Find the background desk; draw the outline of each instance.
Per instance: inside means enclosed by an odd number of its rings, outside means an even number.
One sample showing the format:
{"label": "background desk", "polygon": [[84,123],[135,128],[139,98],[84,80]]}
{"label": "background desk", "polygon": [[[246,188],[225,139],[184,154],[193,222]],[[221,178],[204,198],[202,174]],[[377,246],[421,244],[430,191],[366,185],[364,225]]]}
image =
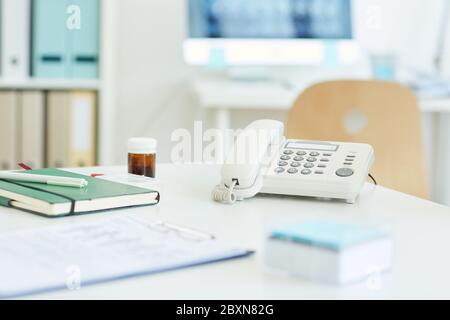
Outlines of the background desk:
{"label": "background desk", "polygon": [[[85,287],[78,291],[60,291],[36,296],[32,298],[65,299],[123,298],[138,299],[238,299],[375,298],[450,298],[450,252],[448,248],[450,241],[450,209],[439,205],[383,188],[367,184],[357,204],[352,205],[336,202],[325,202],[309,199],[260,196],[232,206],[215,203],[210,200],[210,192],[219,179],[219,167],[203,165],[158,165],[158,173],[162,186],[162,200],[159,206],[130,209],[61,219],[48,219],[12,209],[0,208],[0,232],[33,227],[102,219],[115,215],[134,215],[150,220],[163,220],[214,233],[220,240],[257,250],[257,254],[249,258],[125,280]],[[346,222],[366,223],[390,227],[395,241],[395,258],[393,271],[372,284],[362,283],[343,288],[316,284],[298,279],[280,277],[264,273],[262,261],[262,249],[266,229],[272,225],[298,222],[308,218],[316,219],[326,218]],[[96,168],[81,170],[87,173],[96,172],[117,172],[126,168]]]}
{"label": "background desk", "polygon": [[[234,110],[271,110],[288,111],[293,105],[297,97],[309,86],[303,85],[298,86],[272,81],[233,81],[217,79],[213,80],[198,80],[193,83],[193,90],[195,95],[203,108],[212,110],[214,113],[215,127],[221,129],[226,129],[230,128],[230,113]],[[419,107],[423,113],[439,113],[450,114],[450,97],[439,99],[419,99]]]}
{"label": "background desk", "polygon": [[[284,84],[280,82],[262,81],[258,82],[244,81],[231,81],[223,79],[196,80],[193,84],[193,92],[202,107],[206,110],[212,111],[214,122],[213,127],[221,129],[226,129],[233,127],[230,120],[232,111],[246,110],[259,111],[279,111],[286,119],[287,113],[299,95],[307,86]],[[419,99],[419,106],[422,112],[423,136],[429,175],[429,182],[433,199],[440,203],[450,205],[450,139],[450,97],[445,99]],[[256,114],[254,118],[259,118]]]}

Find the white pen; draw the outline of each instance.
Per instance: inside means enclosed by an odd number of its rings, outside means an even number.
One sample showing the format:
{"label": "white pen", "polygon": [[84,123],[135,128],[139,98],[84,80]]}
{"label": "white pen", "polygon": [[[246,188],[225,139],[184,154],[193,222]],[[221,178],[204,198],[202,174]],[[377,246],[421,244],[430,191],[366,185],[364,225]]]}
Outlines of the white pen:
{"label": "white pen", "polygon": [[58,186],[81,188],[87,187],[88,181],[84,179],[66,177],[54,176],[43,175],[33,174],[27,174],[23,173],[13,172],[0,171],[0,179],[15,181],[20,182],[30,182]]}

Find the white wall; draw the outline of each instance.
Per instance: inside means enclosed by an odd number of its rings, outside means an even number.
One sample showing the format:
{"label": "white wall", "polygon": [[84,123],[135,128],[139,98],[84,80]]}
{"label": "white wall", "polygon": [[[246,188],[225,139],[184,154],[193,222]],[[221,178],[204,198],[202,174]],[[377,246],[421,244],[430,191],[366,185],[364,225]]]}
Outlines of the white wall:
{"label": "white wall", "polygon": [[193,71],[184,65],[182,57],[182,41],[184,37],[184,1],[176,0],[118,0],[117,30],[116,75],[117,80],[116,89],[116,132],[113,138],[115,142],[114,162],[120,164],[126,163],[126,139],[133,136],[151,136],[157,138],[160,144],[158,153],[161,160],[168,161],[170,152],[169,138],[172,131],[180,127],[189,127],[198,116],[199,110],[192,101],[188,87],[188,80]]}
{"label": "white wall", "polygon": [[[171,148],[170,135],[175,128],[192,128],[194,120],[201,119],[204,115],[190,93],[189,80],[198,72],[184,65],[182,57],[182,43],[185,33],[185,0],[109,0],[117,2],[117,49],[115,53],[116,61],[116,118],[114,140],[114,150],[113,163],[124,164],[126,160],[126,139],[133,136],[152,136],[159,140],[159,161],[169,161]],[[400,54],[402,63],[425,71],[431,68],[438,23],[444,0],[354,0],[357,17],[357,37],[368,51],[375,53],[393,53]],[[280,113],[257,114],[246,112],[233,115],[232,119],[237,127],[256,118],[267,116],[283,119],[285,115]],[[374,16],[380,8],[382,15],[374,23]],[[450,75],[450,58],[446,65]]]}

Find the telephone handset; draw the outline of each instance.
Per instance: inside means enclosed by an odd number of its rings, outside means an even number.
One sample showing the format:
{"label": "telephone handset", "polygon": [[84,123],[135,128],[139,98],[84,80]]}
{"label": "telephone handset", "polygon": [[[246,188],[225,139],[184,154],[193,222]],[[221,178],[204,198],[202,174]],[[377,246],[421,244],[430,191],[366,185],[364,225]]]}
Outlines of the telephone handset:
{"label": "telephone handset", "polygon": [[237,138],[231,150],[226,159],[221,171],[222,177],[221,184],[217,186],[213,192],[213,197],[216,201],[228,203],[233,203],[237,200],[241,200],[252,197],[259,193],[262,187],[262,178],[261,171],[264,167],[264,163],[269,161],[273,152],[277,152],[284,139],[284,124],[278,121],[270,120],[259,120],[250,124]]}
{"label": "telephone handset", "polygon": [[349,203],[355,202],[372,166],[374,159],[374,151],[372,146],[365,144],[298,140],[292,139],[286,140],[283,135],[284,129],[283,123],[275,120],[259,120],[250,124],[237,138],[222,168],[222,181],[213,191],[213,200],[225,203],[231,203],[253,197],[259,193],[341,199],[345,200]]}

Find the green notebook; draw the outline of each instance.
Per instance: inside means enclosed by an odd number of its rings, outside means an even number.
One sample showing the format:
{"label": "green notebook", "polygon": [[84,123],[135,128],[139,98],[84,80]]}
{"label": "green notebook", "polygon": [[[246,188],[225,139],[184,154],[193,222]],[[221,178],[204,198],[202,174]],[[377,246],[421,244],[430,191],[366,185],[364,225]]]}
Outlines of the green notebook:
{"label": "green notebook", "polygon": [[78,188],[54,186],[36,183],[0,180],[0,205],[16,208],[48,216],[54,217],[113,209],[127,207],[157,204],[159,200],[159,193],[156,191],[104,180],[57,169],[41,169],[37,170],[26,171],[26,173],[77,178],[81,178],[88,181],[88,186],[85,188]]}

